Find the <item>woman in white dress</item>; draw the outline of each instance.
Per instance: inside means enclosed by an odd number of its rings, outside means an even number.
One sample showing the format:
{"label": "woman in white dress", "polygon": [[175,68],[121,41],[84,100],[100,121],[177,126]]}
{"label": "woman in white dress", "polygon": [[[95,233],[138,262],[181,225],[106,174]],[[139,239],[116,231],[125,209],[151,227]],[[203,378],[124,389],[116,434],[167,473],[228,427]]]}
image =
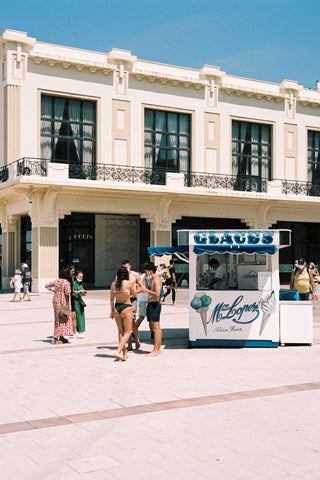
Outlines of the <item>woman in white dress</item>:
{"label": "woman in white dress", "polygon": [[20,301],[24,300],[23,299],[21,294],[22,284],[21,276],[21,272],[18,268],[15,272],[15,276],[11,278],[11,282],[13,283],[14,287],[14,295],[12,300],[10,301],[14,302],[16,297],[17,296],[18,296]]}

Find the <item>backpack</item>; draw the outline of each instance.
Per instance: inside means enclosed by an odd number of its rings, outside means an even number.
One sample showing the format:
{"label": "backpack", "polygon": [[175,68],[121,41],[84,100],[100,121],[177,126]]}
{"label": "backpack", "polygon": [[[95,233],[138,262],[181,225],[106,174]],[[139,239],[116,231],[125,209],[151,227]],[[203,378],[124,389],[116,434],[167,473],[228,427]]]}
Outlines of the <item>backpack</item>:
{"label": "backpack", "polygon": [[168,268],[165,268],[162,273],[162,278],[165,280],[169,280],[167,279],[171,278],[171,275]]}

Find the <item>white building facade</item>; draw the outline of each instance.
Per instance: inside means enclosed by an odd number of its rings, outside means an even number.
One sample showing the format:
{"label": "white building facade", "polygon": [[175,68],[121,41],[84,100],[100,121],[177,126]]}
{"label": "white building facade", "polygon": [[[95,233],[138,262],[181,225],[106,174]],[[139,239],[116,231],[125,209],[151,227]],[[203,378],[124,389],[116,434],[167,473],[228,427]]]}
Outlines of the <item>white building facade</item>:
{"label": "white building facade", "polygon": [[240,228],[292,228],[292,247],[285,252],[280,266],[285,282],[295,257],[303,256],[318,263],[320,232],[320,90],[305,88],[292,80],[284,80],[279,84],[230,76],[217,67],[205,65],[199,70],[139,60],[128,51],[113,49],[108,53],[99,53],[40,42],[22,32],[5,30],[0,36],[0,212],[2,255],[2,287],[6,289],[11,276],[21,262],[30,261],[37,291],[42,291],[46,282],[57,277],[59,265],[73,262],[84,270],[88,283],[96,287],[109,286],[122,259],[128,258],[137,271],[147,259],[147,246],[163,246],[175,243],[177,228],[213,229]]}

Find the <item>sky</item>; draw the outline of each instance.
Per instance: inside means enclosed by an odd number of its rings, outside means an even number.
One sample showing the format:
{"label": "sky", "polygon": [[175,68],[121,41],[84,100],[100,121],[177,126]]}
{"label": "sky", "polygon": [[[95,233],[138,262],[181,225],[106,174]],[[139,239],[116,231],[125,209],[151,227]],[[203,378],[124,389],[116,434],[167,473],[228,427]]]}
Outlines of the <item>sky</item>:
{"label": "sky", "polygon": [[0,33],[6,28],[22,31],[42,42],[62,45],[100,52],[108,52],[112,47],[128,50],[140,59],[199,69],[205,64],[220,67],[226,74],[278,83],[285,79],[294,80],[307,88],[315,88],[316,81],[320,80],[319,47],[320,0],[146,0],[45,0],[0,0]]}

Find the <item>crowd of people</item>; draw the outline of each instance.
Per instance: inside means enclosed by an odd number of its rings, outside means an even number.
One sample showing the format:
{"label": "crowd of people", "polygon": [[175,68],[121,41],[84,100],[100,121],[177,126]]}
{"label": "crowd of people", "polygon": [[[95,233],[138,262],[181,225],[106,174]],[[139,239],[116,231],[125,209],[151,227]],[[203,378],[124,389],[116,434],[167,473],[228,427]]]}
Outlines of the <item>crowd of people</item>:
{"label": "crowd of people", "polygon": [[[134,340],[136,349],[140,349],[140,341],[138,328],[146,316],[154,344],[153,350],[146,356],[158,356],[161,352],[162,332],[160,326],[161,305],[172,291],[173,305],[175,301],[175,292],[174,287],[176,283],[174,261],[171,259],[169,269],[163,264],[157,268],[154,263],[148,262],[144,266],[142,275],[132,270],[129,260],[125,259],[117,271],[115,279],[112,283],[110,291],[110,318],[114,319],[118,330],[119,345],[114,355],[118,360],[125,361],[128,357],[127,351],[132,349],[132,340]],[[83,284],[83,271],[75,271],[74,265],[60,269],[59,278],[44,285],[48,290],[53,292],[54,330],[52,344],[70,343],[70,338],[84,338],[85,330],[85,304],[83,297],[87,293]],[[163,288],[167,289],[165,294]]]}
{"label": "crowd of people", "polygon": [[[161,307],[171,293],[174,306],[176,295],[176,278],[174,260],[170,259],[170,265],[161,264],[157,268],[153,262],[145,263],[142,275],[132,270],[129,260],[125,259],[117,271],[115,279],[112,283],[110,291],[110,318],[114,319],[118,330],[119,345],[114,355],[118,360],[125,361],[128,357],[127,352],[133,349],[131,341],[135,341],[135,349],[140,349],[139,327],[146,316],[147,318],[151,336],[154,342],[153,350],[147,356],[158,356],[161,352],[162,332],[160,326],[160,319]],[[72,264],[60,270],[58,279],[48,283],[44,287],[53,292],[54,328],[52,344],[69,343],[71,338],[85,339],[85,309],[86,305],[83,298],[87,293],[83,281],[83,274],[81,270],[76,271]],[[308,267],[305,258],[300,258],[295,261],[295,265],[291,275],[290,288],[299,292],[299,300],[309,300],[310,294],[312,299],[318,300],[320,296],[320,275],[314,263],[310,262]],[[22,264],[22,270],[17,269],[10,283],[14,291],[12,302],[26,300],[31,302],[30,291],[34,279],[27,264]],[[217,271],[211,285],[218,289],[224,289],[226,274],[225,270],[214,257],[208,264]]]}

